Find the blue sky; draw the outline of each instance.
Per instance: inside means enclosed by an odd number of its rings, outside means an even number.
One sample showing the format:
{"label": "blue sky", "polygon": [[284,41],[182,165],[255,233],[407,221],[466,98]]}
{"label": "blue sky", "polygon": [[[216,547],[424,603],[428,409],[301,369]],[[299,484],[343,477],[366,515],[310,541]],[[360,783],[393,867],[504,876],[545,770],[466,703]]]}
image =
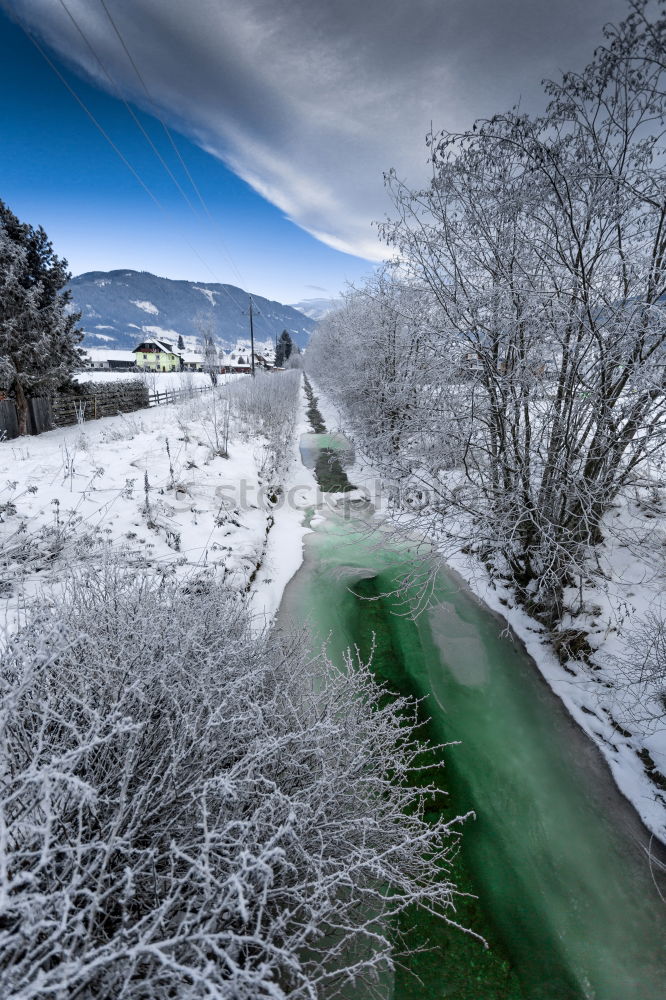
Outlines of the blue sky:
{"label": "blue sky", "polygon": [[[42,223],[74,271],[136,267],[169,277],[228,281],[285,302],[336,294],[348,280],[358,281],[386,254],[371,223],[392,212],[382,173],[392,167],[412,187],[423,187],[429,176],[425,135],[431,128],[457,131],[520,102],[524,111],[539,111],[545,103],[541,80],[583,67],[602,38],[601,25],[626,15],[625,0],[329,0],[1,0],[39,41],[169,212],[155,206],[19,28],[0,14],[0,83],[5,100],[0,111],[0,195],[23,219]],[[120,92],[135,107],[170,165],[187,184],[154,112],[168,122],[216,222],[192,215],[117,97]],[[237,271],[225,255],[222,240],[231,252]]]}
{"label": "blue sky", "polygon": [[330,248],[293,223],[221,162],[175,131],[173,137],[214,219],[213,223],[202,210],[158,120],[133,108],[197,208],[196,214],[187,205],[121,102],[76,76],[50,49],[47,53],[166,209],[158,209],[20,28],[0,12],[0,88],[6,99],[0,104],[0,196],[22,220],[43,225],[59,253],[67,258],[73,273],[129,267],[173,278],[228,282],[285,302],[336,294],[348,282],[369,272],[373,265],[366,260]]}

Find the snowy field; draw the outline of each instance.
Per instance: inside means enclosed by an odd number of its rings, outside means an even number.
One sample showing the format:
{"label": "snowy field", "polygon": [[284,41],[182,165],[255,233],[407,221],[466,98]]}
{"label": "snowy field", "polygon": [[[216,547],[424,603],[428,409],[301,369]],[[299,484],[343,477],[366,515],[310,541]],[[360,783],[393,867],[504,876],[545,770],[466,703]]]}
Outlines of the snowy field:
{"label": "snowy field", "polygon": [[[195,387],[211,386],[210,376],[204,372],[173,372],[155,373],[108,371],[86,371],[74,374],[74,380],[78,382],[93,382],[102,384],[128,380],[140,380],[146,383],[151,393],[159,391],[187,389]],[[219,384],[241,376],[233,375],[218,375]]]}
{"label": "snowy field", "polygon": [[[26,605],[36,598],[47,599],[49,590],[71,570],[111,550],[127,564],[188,579],[210,575],[233,591],[244,592],[262,560],[274,514],[262,491],[275,488],[267,440],[231,415],[224,394],[214,390],[179,405],[163,406],[56,430],[41,435],[0,443],[0,549],[3,554],[3,590],[6,623],[13,628]],[[275,576],[262,566],[262,587],[269,592]],[[256,602],[257,609],[274,608],[279,595]],[[224,457],[227,419],[229,423],[228,457]],[[240,504],[241,491],[249,499]]]}

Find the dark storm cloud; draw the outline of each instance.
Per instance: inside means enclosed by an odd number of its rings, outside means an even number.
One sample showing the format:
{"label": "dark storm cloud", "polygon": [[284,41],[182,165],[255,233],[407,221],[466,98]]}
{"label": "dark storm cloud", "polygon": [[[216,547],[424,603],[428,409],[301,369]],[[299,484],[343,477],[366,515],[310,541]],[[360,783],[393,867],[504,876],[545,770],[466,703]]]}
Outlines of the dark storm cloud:
{"label": "dark storm cloud", "polygon": [[[416,184],[426,177],[424,135],[429,128],[464,128],[475,118],[506,109],[519,101],[529,110],[543,106],[540,80],[565,69],[582,67],[601,38],[602,23],[623,17],[627,5],[621,0],[322,0],[106,0],[155,104],[167,119],[220,158],[298,224],[334,247],[374,259],[383,256],[369,223],[388,211],[381,172],[392,166]],[[19,17],[72,64],[107,89],[112,89],[59,0],[12,0]],[[99,0],[63,0],[126,96],[149,108],[149,102]]]}

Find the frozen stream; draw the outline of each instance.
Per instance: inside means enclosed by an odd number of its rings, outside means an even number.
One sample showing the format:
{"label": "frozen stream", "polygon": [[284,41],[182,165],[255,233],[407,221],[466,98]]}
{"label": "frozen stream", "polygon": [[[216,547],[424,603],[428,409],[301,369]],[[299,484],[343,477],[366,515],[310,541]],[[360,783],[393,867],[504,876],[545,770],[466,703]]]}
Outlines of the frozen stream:
{"label": "frozen stream", "polygon": [[[411,961],[422,982],[399,970],[390,993],[398,1000],[407,998],[473,1000],[579,1000],[663,1000],[666,995],[666,908],[655,887],[646,854],[648,836],[631,807],[618,792],[600,755],[563,709],[521,647],[502,633],[503,623],[471,596],[451,573],[441,572],[432,607],[415,621],[393,613],[391,598],[380,596],[391,590],[405,554],[393,545],[378,545],[355,519],[325,507],[305,541],[305,562],[286,590],[280,613],[283,621],[310,624],[318,645],[331,633],[333,654],[354,642],[367,654],[374,635],[378,636],[374,669],[397,689],[428,697],[424,712],[431,718],[430,735],[434,741],[461,741],[444,752],[444,780],[453,815],[473,809],[478,819],[466,823],[457,880],[479,896],[479,903],[464,907],[458,919],[482,931],[492,946],[486,953],[471,939],[414,913],[403,925],[413,943],[429,940],[434,950]],[[303,460],[319,474],[322,464],[315,435],[304,436]],[[340,455],[339,444],[321,435],[325,455]]]}

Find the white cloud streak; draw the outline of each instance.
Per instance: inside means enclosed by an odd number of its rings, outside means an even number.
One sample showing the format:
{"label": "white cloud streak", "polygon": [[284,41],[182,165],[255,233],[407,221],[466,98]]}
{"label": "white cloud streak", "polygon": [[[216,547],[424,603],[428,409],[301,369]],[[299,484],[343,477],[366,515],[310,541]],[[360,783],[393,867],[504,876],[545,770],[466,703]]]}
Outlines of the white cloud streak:
{"label": "white cloud streak", "polygon": [[[140,0],[106,0],[150,93],[152,109],[99,0],[64,0],[126,98],[149,110],[158,109],[163,118],[223,161],[294,222],[333,248],[378,261],[385,254],[370,223],[391,212],[383,184],[383,172],[392,167],[416,185],[427,180],[425,135],[429,128],[465,128],[475,117],[488,115],[521,101],[528,108],[541,104],[540,79],[564,68],[580,68],[600,39],[602,22],[621,17],[627,6],[620,0],[380,0]],[[75,69],[107,91],[110,85],[58,0],[12,0],[17,16]]]}

